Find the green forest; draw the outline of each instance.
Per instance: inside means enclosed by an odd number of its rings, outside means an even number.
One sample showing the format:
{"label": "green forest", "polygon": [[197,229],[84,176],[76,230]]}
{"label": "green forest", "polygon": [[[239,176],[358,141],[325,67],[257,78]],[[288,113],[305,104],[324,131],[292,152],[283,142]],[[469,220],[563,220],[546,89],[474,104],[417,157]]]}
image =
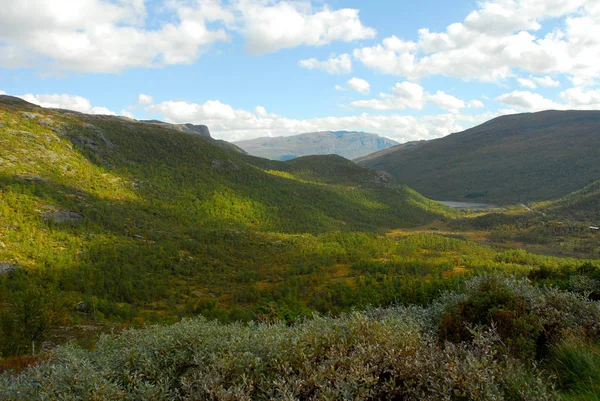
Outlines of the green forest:
{"label": "green forest", "polygon": [[[41,399],[431,399],[592,400],[600,398],[600,233],[589,228],[600,224],[598,182],[559,199],[482,211],[458,211],[426,198],[385,173],[369,170],[339,156],[310,156],[282,162],[252,157],[231,146],[159,124],[39,108],[21,102],[0,104],[0,373],[0,399],[21,399],[22,394]],[[424,364],[403,372],[412,357]],[[66,382],[78,370],[79,384]],[[42,384],[44,393],[36,393],[34,381]]]}

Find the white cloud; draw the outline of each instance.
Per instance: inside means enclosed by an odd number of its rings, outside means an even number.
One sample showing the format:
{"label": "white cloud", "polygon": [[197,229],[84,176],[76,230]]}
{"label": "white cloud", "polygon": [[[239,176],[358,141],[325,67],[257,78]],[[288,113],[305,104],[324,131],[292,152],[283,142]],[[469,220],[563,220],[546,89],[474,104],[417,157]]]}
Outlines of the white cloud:
{"label": "white cloud", "polygon": [[537,87],[536,83],[529,79],[522,78],[518,78],[517,81],[520,86],[525,87],[532,89],[538,88]]}
{"label": "white cloud", "polygon": [[538,111],[552,109],[566,109],[568,106],[559,104],[538,94],[527,91],[517,91],[516,91],[498,96],[496,100],[507,106],[516,108],[517,109],[525,111]]}
{"label": "white cloud", "polygon": [[33,0],[0,0],[0,66],[9,68],[28,67],[37,68],[52,73],[62,73],[68,71],[106,73],[117,73],[127,68],[140,67],[159,67],[167,65],[193,63],[215,43],[229,41],[233,32],[238,32],[245,38],[247,50],[254,55],[302,45],[317,46],[337,41],[350,41],[375,37],[377,31],[361,24],[358,10],[321,8],[313,7],[310,0],[279,1],[255,0],[238,0],[227,2],[220,0],[172,0],[161,2],[151,2],[143,0],[46,0],[41,2]]}
{"label": "white cloud", "polygon": [[561,83],[553,79],[549,76],[544,76],[546,77],[537,77],[533,78],[534,81],[540,85],[544,87],[559,87]]}
{"label": "white cloud", "polygon": [[99,114],[116,116],[116,113],[102,106],[92,106],[90,101],[84,97],[65,94],[24,94],[26,95],[17,96],[31,103],[48,108],[57,108],[71,110],[88,114]]}
{"label": "white cloud", "polygon": [[0,95],[5,95],[8,94],[4,91],[0,90]]}
{"label": "white cloud", "polygon": [[474,108],[478,109],[483,108],[485,107],[484,103],[479,100],[472,100],[468,103],[468,107],[470,108]]}
{"label": "white cloud", "polygon": [[424,88],[417,83],[407,82],[398,83],[393,87],[390,94],[386,93],[380,93],[378,99],[362,100],[352,102],[351,105],[356,107],[380,110],[401,110],[409,108],[413,109],[420,110],[429,102],[445,110],[453,113],[457,113],[467,105],[464,101],[442,91],[438,91],[434,94],[426,92]]}
{"label": "white cloud", "polygon": [[[218,101],[211,101],[201,104],[178,101],[169,101],[147,107],[148,111],[159,114],[168,122],[175,123],[188,123],[205,124],[209,126],[213,137],[230,141],[248,139],[257,137],[290,135],[308,132],[336,130],[360,130],[382,134],[402,142],[413,140],[437,138],[465,129],[461,122],[465,122],[469,126],[481,121],[481,117],[450,114],[417,117],[402,115],[371,115],[366,113],[354,116],[314,118],[302,120],[296,119],[290,119],[280,115],[269,113],[262,107],[256,108],[254,112],[234,108]],[[220,109],[226,112],[214,112],[215,104]]]}
{"label": "white cloud", "polygon": [[145,94],[140,94],[137,99],[136,104],[145,105],[149,105],[154,103],[154,101],[153,97]]}
{"label": "white cloud", "polygon": [[332,54],[329,59],[324,61],[320,61],[314,58],[299,61],[299,65],[304,68],[311,70],[322,70],[327,72],[331,74],[346,74],[352,72],[352,61],[350,55],[346,54],[342,54],[339,56]]}
{"label": "white cloud", "polygon": [[457,113],[466,106],[464,101],[454,96],[447,94],[442,91],[437,91],[436,94],[428,96],[427,100],[440,108],[448,111],[453,113]]}
{"label": "white cloud", "polygon": [[596,110],[600,110],[600,90],[588,90],[581,88],[572,88],[562,92],[560,96],[563,100],[569,104],[570,108],[583,109]]}
{"label": "white cloud", "polygon": [[102,0],[47,0],[42,2],[30,0],[17,1],[2,0],[3,4],[0,18],[0,49],[0,66],[41,66],[52,70],[114,73],[130,67],[152,67],[170,64],[191,63],[214,42],[228,40],[229,36],[223,28],[210,29],[208,23],[219,21],[230,21],[234,15],[229,11],[222,10],[219,0],[208,0],[195,3],[191,6],[169,1],[160,6],[173,13],[173,19],[161,21],[160,28],[145,28],[144,23],[147,14],[146,3],[142,0],[124,0],[117,2]]}
{"label": "white cloud", "polygon": [[335,90],[338,91],[346,91],[346,88],[343,87],[339,85],[335,85]]}
{"label": "white cloud", "polygon": [[370,91],[370,85],[366,80],[358,78],[353,78],[349,80],[347,84],[349,88],[358,92],[365,95],[369,93]]}
{"label": "white cloud", "polygon": [[303,45],[317,46],[326,44],[336,41],[344,41],[348,42],[360,39],[368,39],[376,36],[376,30],[365,26],[361,23],[358,9],[346,9],[332,10],[327,7],[315,12],[310,1],[283,1],[275,2],[239,0],[237,9],[242,15],[243,22],[241,31],[246,40],[246,50],[252,54],[262,54]]}
{"label": "white cloud", "polygon": [[[431,75],[444,75],[468,80],[495,81],[514,76],[516,70],[523,70],[535,75],[546,74],[567,74],[577,84],[588,83],[600,75],[600,41],[595,33],[600,31],[600,19],[596,0],[495,0],[480,3],[480,8],[468,15],[463,22],[450,24],[444,32],[432,32],[428,29],[419,30],[419,39],[413,42],[400,39],[394,36],[384,39],[381,44],[355,49],[353,55],[368,67],[389,74],[400,75],[412,80]],[[548,20],[554,25],[557,18],[560,24],[558,28],[546,30],[545,35],[537,34]],[[542,78],[536,84],[554,86],[554,82]],[[533,88],[530,84],[526,83],[526,87]]]}
{"label": "white cloud", "polygon": [[119,114],[121,116],[127,117],[128,118],[135,119],[134,115],[130,112],[123,108]]}

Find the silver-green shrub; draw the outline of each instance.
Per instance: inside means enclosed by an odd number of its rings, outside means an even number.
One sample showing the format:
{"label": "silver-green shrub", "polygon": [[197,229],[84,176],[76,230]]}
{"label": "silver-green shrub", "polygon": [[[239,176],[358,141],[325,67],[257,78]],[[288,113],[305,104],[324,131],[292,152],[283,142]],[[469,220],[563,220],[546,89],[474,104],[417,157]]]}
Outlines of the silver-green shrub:
{"label": "silver-green shrub", "polygon": [[69,345],[55,350],[48,361],[17,376],[7,375],[0,377],[0,399],[5,400],[392,400],[553,400],[558,398],[547,375],[530,360],[517,360],[503,352],[502,341],[493,325],[471,327],[472,340],[456,344],[440,341],[437,328],[442,315],[477,292],[487,280],[494,280],[509,289],[510,293],[525,299],[534,314],[559,337],[574,333],[593,337],[599,334],[600,309],[598,304],[579,295],[546,288],[536,288],[523,281],[498,276],[473,279],[462,294],[447,294],[428,308],[412,307],[379,308],[347,314],[336,318],[317,316],[292,326],[280,323],[266,324],[222,324],[202,318],[186,320],[168,327],[150,327],[101,338],[93,351],[85,351]]}

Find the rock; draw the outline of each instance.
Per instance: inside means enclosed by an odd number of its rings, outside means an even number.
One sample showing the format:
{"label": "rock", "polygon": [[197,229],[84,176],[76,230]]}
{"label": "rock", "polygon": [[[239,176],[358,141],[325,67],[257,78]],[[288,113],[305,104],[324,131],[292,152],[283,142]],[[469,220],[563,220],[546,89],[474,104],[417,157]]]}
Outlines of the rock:
{"label": "rock", "polygon": [[20,114],[24,117],[30,119],[35,119],[43,117],[43,115],[41,114],[30,112],[21,112]]}
{"label": "rock", "polygon": [[388,173],[386,172],[378,171],[376,176],[372,179],[372,182],[378,184],[388,184],[394,181],[393,177]]}
{"label": "rock", "polygon": [[212,168],[219,170],[235,171],[239,171],[240,169],[234,162],[228,159],[224,160],[212,160],[211,162]]}
{"label": "rock", "polygon": [[41,345],[40,352],[44,353],[47,352],[48,352],[57,347],[57,346],[58,345],[51,341],[44,341]]}
{"label": "rock", "polygon": [[45,119],[40,119],[38,122],[39,125],[44,127],[53,127],[55,124],[54,120],[53,120],[50,118],[43,118]]}
{"label": "rock", "polygon": [[0,275],[9,274],[19,269],[18,268],[16,265],[4,262],[0,262]]}
{"label": "rock", "polygon": [[45,178],[40,176],[28,175],[18,175],[20,176],[15,176],[15,179],[22,181],[36,183],[45,182],[48,180]]}
{"label": "rock", "polygon": [[80,302],[76,304],[76,311],[84,313],[87,313],[89,309],[89,306],[87,302],[83,301]]}
{"label": "rock", "polygon": [[203,125],[184,124],[184,130],[187,132],[198,135],[199,136],[208,139],[212,139],[209,130],[207,126]]}
{"label": "rock", "polygon": [[49,213],[44,214],[43,216],[45,220],[54,222],[55,223],[75,223],[79,222],[84,219],[84,216],[80,213],[76,211],[68,211],[60,210],[62,211],[57,211]]}

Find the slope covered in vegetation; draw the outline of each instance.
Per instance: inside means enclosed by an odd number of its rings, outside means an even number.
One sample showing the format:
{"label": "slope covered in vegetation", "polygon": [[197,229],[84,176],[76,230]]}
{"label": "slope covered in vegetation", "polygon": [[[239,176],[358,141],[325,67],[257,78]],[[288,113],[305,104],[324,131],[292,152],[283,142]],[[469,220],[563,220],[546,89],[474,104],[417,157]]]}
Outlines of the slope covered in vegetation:
{"label": "slope covered in vegetation", "polygon": [[[404,186],[377,179],[380,175],[340,158],[305,159],[291,163],[275,162],[252,157],[182,128],[157,123],[39,108],[12,97],[0,98],[0,328],[4,336],[0,351],[6,355],[31,352],[49,325],[61,325],[59,310],[46,310],[43,306],[62,305],[74,312],[76,303],[92,319],[175,321],[183,315],[201,313],[216,315],[225,320],[256,319],[256,306],[267,293],[265,304],[285,298],[296,316],[326,303],[327,291],[316,302],[312,295],[348,276],[349,268],[333,266],[382,255],[392,245],[374,233],[390,228],[410,227],[451,216],[453,212]],[[41,305],[31,302],[42,296],[55,301]],[[312,285],[314,275],[320,275],[320,285]]]}
{"label": "slope covered in vegetation", "polygon": [[168,327],[156,327],[102,338],[92,352],[70,346],[54,351],[47,362],[20,375],[0,377],[0,397],[5,400],[37,399],[158,400],[339,400],[343,399],[364,400],[402,399],[407,400],[558,400],[561,395],[568,399],[593,399],[600,371],[593,370],[600,337],[600,303],[588,300],[583,296],[550,288],[536,288],[523,281],[497,276],[488,276],[469,281],[462,291],[448,294],[427,307],[399,307],[347,314],[337,318],[315,317],[292,326],[280,323],[255,325],[230,324],[223,325],[203,319],[187,320]]}
{"label": "slope covered in vegetation", "polygon": [[566,218],[580,221],[596,226],[600,225],[600,181],[596,181],[582,189],[554,201],[542,202],[536,205],[535,208],[547,213]]}
{"label": "slope covered in vegetation", "polygon": [[377,156],[364,158],[359,164],[390,173],[393,177],[432,199],[462,201],[474,199],[478,202],[501,204],[552,200],[564,196],[596,181],[600,175],[600,165],[597,158],[600,147],[600,111],[545,111],[544,112],[502,116],[468,130],[410,147],[402,146],[389,149]]}

